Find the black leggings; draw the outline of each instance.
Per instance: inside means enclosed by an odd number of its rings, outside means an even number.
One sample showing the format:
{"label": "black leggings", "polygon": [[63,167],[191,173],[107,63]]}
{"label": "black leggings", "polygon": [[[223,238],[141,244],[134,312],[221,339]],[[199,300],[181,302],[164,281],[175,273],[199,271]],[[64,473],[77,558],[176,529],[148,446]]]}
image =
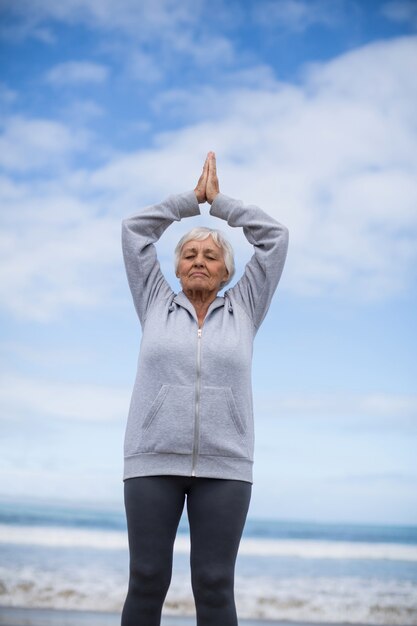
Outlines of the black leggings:
{"label": "black leggings", "polygon": [[128,591],[122,614],[122,626],[160,626],[162,608],[171,580],[173,556],[173,546],[186,495],[191,544],[191,580],[197,615],[197,626],[238,626],[234,597],[234,570],[239,545],[251,497],[251,483],[246,481],[161,475],[132,478],[124,481],[124,489],[130,557],[130,574]]}

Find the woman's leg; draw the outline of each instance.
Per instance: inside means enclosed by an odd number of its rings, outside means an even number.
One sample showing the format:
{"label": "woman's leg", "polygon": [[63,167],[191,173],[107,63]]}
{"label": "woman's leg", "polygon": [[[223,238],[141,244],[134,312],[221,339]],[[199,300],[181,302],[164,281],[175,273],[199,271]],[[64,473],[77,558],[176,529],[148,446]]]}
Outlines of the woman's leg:
{"label": "woman's leg", "polygon": [[125,506],[128,530],[130,561],[130,574],[128,591],[122,613],[122,626],[160,626],[162,608],[171,580],[174,542],[185,499],[185,487],[182,477],[164,475],[140,477],[125,480],[124,485]]}
{"label": "woman's leg", "polygon": [[187,508],[190,526],[192,586],[197,610],[197,626],[238,626],[234,596],[234,574],[236,557],[249,506],[251,495],[251,483],[243,481],[205,478],[194,478],[189,489],[187,499]]}

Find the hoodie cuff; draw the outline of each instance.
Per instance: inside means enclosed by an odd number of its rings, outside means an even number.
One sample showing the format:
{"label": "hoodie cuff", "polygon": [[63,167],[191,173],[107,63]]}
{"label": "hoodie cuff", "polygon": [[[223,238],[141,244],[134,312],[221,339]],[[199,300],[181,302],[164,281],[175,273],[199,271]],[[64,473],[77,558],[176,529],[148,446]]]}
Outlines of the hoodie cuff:
{"label": "hoodie cuff", "polygon": [[180,219],[193,216],[200,215],[200,209],[195,192],[192,190],[180,194],[176,194],[176,195],[172,197],[176,203]]}
{"label": "hoodie cuff", "polygon": [[233,206],[236,202],[236,200],[220,192],[216,196],[211,205],[209,212],[212,216],[225,220],[227,219]]}

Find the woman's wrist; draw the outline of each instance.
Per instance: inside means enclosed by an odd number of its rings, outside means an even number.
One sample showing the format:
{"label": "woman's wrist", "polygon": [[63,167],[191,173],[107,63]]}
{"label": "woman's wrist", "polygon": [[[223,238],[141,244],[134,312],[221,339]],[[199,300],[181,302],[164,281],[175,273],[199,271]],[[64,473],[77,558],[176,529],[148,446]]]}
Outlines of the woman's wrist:
{"label": "woman's wrist", "polygon": [[200,204],[206,202],[205,192],[202,192],[202,191],[195,188],[194,191],[197,201]]}
{"label": "woman's wrist", "polygon": [[208,197],[207,198],[207,202],[211,205],[215,199],[219,194],[221,192],[217,191],[212,196]]}

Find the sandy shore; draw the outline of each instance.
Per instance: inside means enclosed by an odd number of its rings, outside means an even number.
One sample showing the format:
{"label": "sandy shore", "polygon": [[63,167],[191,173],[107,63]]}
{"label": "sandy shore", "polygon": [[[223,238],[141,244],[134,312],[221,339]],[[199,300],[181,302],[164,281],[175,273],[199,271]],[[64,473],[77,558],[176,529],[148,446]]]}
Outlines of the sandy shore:
{"label": "sandy shore", "polygon": [[[13,607],[0,607],[0,626],[120,626],[120,614],[99,612],[64,610],[19,608]],[[239,626],[318,626],[317,623],[278,621],[264,620],[240,619]],[[195,626],[196,622],[194,617],[181,617],[163,616],[161,626]],[[340,623],[336,624],[325,624],[321,623],[320,626],[352,626]],[[368,626],[358,624],[354,626]]]}

